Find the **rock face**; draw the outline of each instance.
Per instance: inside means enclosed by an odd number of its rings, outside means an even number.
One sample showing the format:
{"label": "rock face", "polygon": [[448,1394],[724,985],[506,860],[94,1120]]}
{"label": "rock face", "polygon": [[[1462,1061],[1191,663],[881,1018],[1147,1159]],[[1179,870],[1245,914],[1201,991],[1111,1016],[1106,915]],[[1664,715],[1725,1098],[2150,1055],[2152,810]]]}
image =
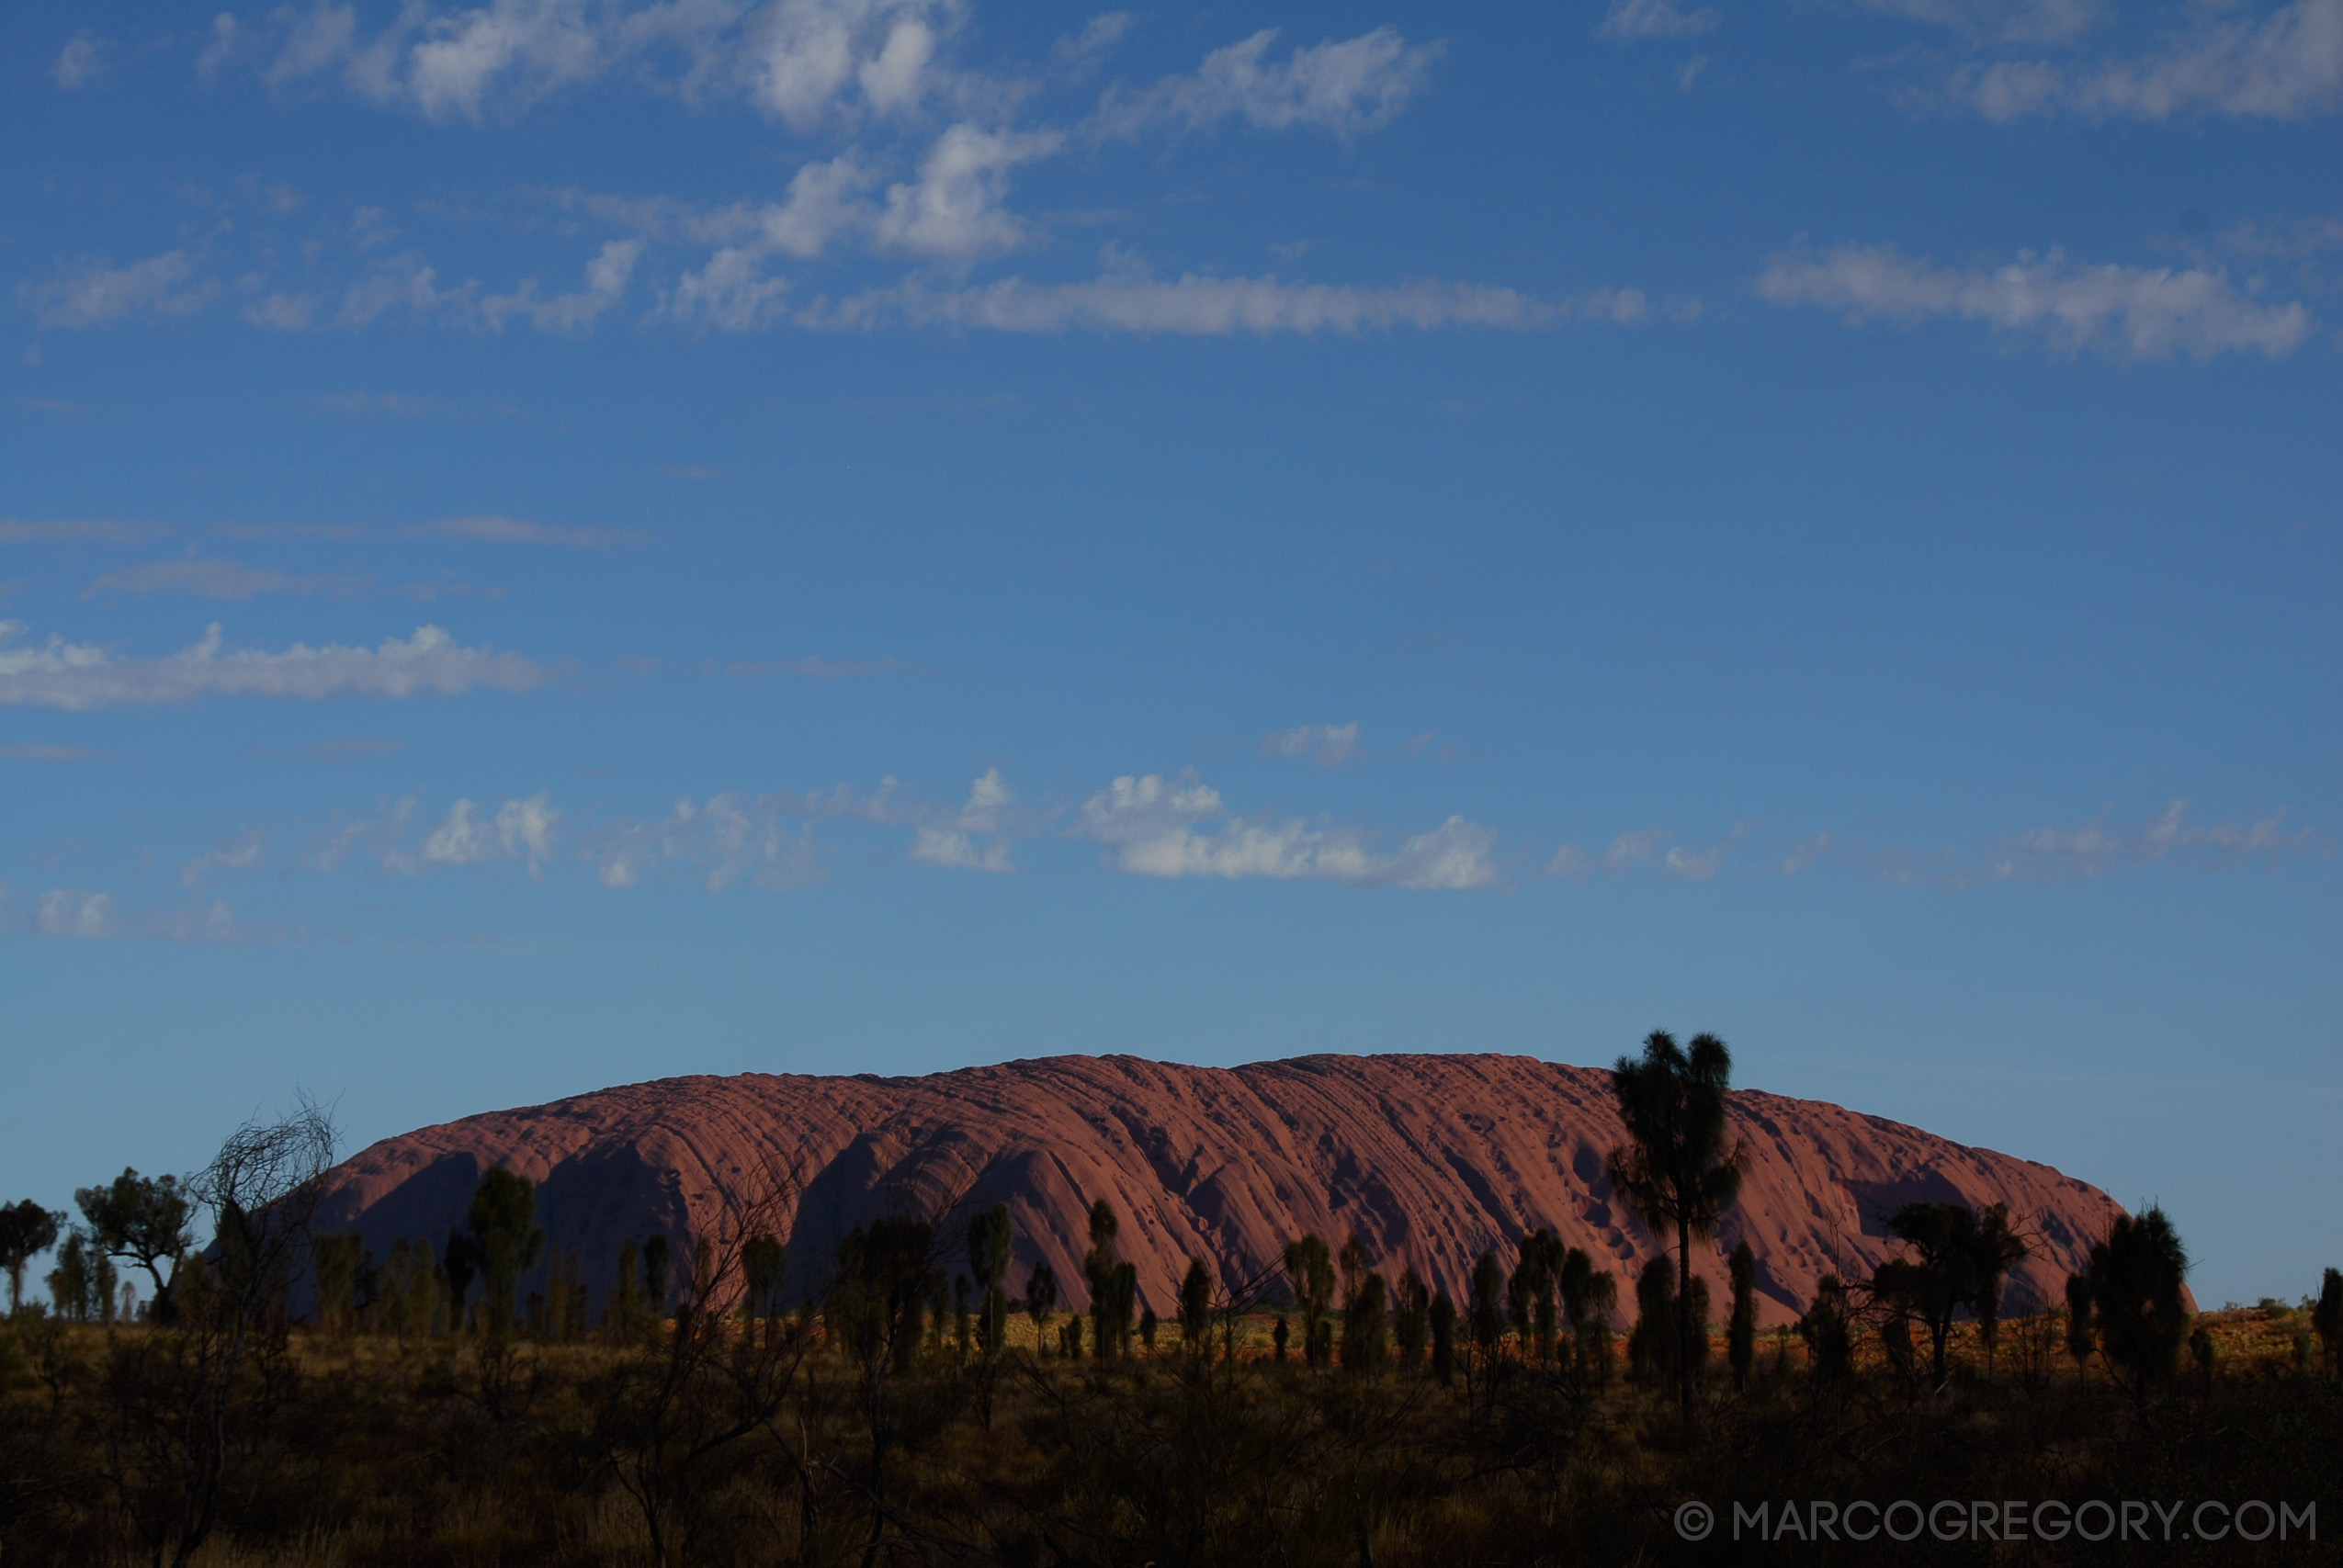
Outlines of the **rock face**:
{"label": "rock face", "polygon": [[[576,1253],[599,1303],[624,1239],[663,1231],[677,1246],[721,1228],[728,1206],[784,1173],[778,1215],[796,1291],[816,1287],[846,1231],[889,1210],[1009,1202],[1016,1232],[1013,1292],[1043,1258],[1080,1305],[1088,1205],[1104,1196],[1121,1216],[1121,1254],[1136,1264],[1142,1301],[1168,1316],[1188,1257],[1201,1257],[1224,1279],[1272,1269],[1291,1236],[1314,1230],[1335,1247],[1355,1229],[1391,1277],[1408,1266],[1462,1298],[1472,1257],[1493,1245],[1510,1269],[1520,1237],[1543,1224],[1620,1275],[1622,1302],[1632,1303],[1634,1273],[1662,1247],[1612,1190],[1603,1158],[1624,1137],[1605,1071],[1509,1055],[1321,1055],[1218,1070],[1116,1057],[1060,1056],[911,1077],[778,1076],[688,1077],[604,1090],[538,1107],[482,1114],[378,1143],[336,1168],[318,1224],[362,1233],[379,1258],[397,1237],[445,1238],[484,1170],[499,1165],[533,1180],[550,1246]],[[1913,1199],[2007,1203],[2034,1248],[2009,1280],[2009,1313],[2060,1300],[2063,1282],[2119,1210],[2103,1191],[2047,1168],[1825,1103],[1745,1090],[1732,1095],[1731,1129],[1750,1152],[1741,1200],[1694,1262],[1720,1306],[1728,1297],[1723,1258],[1744,1238],[1758,1255],[1761,1322],[1794,1319],[1826,1272],[1862,1278],[1896,1249],[1881,1218]]]}

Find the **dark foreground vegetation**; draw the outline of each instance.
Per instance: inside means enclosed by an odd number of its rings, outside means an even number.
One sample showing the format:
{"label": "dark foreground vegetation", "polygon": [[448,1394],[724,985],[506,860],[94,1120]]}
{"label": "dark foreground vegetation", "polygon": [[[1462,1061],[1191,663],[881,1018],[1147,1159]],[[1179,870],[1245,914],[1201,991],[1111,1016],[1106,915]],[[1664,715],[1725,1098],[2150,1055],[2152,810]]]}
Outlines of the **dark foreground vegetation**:
{"label": "dark foreground vegetation", "polygon": [[[2158,1210],[2118,1220],[2053,1310],[2003,1320],[2001,1279],[2032,1244],[2005,1212],[1919,1202],[1882,1216],[1906,1249],[1867,1280],[1828,1280],[1799,1322],[1760,1332],[1752,1255],[1736,1247],[1720,1322],[1690,1260],[1736,1197],[1738,1151],[1722,1146],[1723,1046],[1656,1037],[1615,1075],[1632,1141],[1612,1156],[1614,1186],[1672,1246],[1624,1292],[1584,1254],[1537,1230],[1478,1258],[1460,1299],[1380,1266],[1363,1240],[1300,1236],[1259,1277],[1223,1280],[1194,1262],[1166,1315],[1141,1300],[1109,1205],[1094,1204],[1079,1285],[1037,1266],[1011,1289],[1015,1239],[1005,1205],[903,1205],[849,1235],[814,1279],[787,1278],[788,1183],[776,1173],[707,1236],[629,1243],[607,1288],[590,1294],[572,1259],[545,1257],[529,1182],[496,1169],[446,1239],[402,1241],[384,1260],[308,1223],[334,1133],[315,1110],[238,1131],[211,1167],[183,1182],[124,1177],[77,1194],[78,1225],[25,1204],[0,1213],[12,1311],[0,1330],[0,1564],[1491,1564],[1747,1562],[2319,1562],[2343,1556],[2343,1276],[2327,1269],[2317,1303],[2189,1313],[2180,1240]],[[23,1302],[29,1258],[54,1249],[49,1307]],[[153,1294],[128,1312],[114,1258],[140,1270]]]}

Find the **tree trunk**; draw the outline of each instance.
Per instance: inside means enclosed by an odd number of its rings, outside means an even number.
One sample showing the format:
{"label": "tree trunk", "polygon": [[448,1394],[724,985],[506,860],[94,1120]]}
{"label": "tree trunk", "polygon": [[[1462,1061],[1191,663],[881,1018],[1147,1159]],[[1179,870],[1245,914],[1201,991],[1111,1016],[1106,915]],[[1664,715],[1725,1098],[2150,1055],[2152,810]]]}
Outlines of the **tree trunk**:
{"label": "tree trunk", "polygon": [[1683,1434],[1688,1443],[1694,1431],[1693,1368],[1692,1350],[1692,1327],[1691,1312],[1689,1252],[1690,1241],[1689,1219],[1681,1217],[1678,1224],[1679,1235],[1680,1274],[1678,1302],[1679,1334],[1678,1349],[1680,1396]]}

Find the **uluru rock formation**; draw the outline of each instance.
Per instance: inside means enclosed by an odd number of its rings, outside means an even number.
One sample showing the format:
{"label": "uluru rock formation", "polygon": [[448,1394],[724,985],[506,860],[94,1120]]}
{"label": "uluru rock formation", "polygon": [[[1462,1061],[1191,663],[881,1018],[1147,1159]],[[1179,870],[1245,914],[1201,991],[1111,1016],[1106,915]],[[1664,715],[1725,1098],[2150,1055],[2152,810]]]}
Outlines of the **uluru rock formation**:
{"label": "uluru rock formation", "polygon": [[[1624,1136],[1605,1070],[1495,1055],[1318,1055],[1220,1070],[1117,1057],[1057,1056],[911,1077],[758,1075],[678,1077],[598,1091],[538,1107],[482,1114],[379,1142],[335,1168],[317,1224],[362,1233],[378,1257],[398,1237],[444,1237],[483,1172],[498,1164],[534,1181],[550,1245],[575,1252],[598,1302],[624,1239],[662,1231],[679,1245],[718,1226],[729,1202],[777,1169],[792,1175],[780,1212],[795,1286],[816,1285],[847,1230],[893,1208],[1009,1202],[1016,1233],[1013,1289],[1045,1258],[1079,1299],[1089,1203],[1106,1197],[1122,1217],[1122,1254],[1136,1264],[1143,1301],[1168,1314],[1190,1255],[1233,1279],[1271,1268],[1290,1237],[1311,1229],[1336,1244],[1355,1229],[1391,1275],[1408,1265],[1461,1296],[1473,1256],[1494,1245],[1510,1266],[1520,1236],[1542,1224],[1621,1274],[1622,1299],[1632,1299],[1632,1274],[1661,1247],[1611,1190],[1603,1157]],[[2052,1168],[1827,1104],[1744,1089],[1732,1095],[1731,1125],[1751,1155],[1740,1201],[1695,1266],[1725,1301],[1724,1255],[1745,1238],[1758,1255],[1761,1320],[1777,1324],[1801,1312],[1825,1272],[1863,1277],[1896,1249],[1881,1218],[1916,1198],[2007,1204],[2034,1247],[2009,1281],[2012,1314],[2059,1299],[2062,1283],[2119,1210],[2104,1192]]]}

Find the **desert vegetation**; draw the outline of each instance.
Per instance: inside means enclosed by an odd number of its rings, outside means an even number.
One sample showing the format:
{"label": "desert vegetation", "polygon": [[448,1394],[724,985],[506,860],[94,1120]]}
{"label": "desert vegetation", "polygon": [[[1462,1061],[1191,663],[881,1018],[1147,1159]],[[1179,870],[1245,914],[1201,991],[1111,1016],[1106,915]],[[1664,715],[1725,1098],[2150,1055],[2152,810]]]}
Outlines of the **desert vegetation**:
{"label": "desert vegetation", "polygon": [[[601,1282],[547,1247],[531,1183],[492,1169],[447,1236],[405,1238],[378,1259],[354,1236],[318,1231],[309,1199],[333,1158],[333,1126],[315,1107],[237,1130],[210,1166],[185,1179],[123,1175],[76,1193],[77,1215],[0,1209],[11,1311],[0,1337],[0,1562],[209,1564],[1545,1563],[1720,1560],[2314,1561],[2301,1509],[2342,1530],[2331,1491],[2343,1429],[2343,1275],[2330,1268],[2302,1303],[2190,1312],[2183,1241],[2158,1208],[2116,1220],[2054,1310],[2003,1315],[2003,1278],[2032,1245],[2021,1215],[1922,1201],[1882,1216],[1905,1249],[1865,1279],[1827,1279],[1796,1324],[1760,1329],[1757,1258],[1744,1244],[1726,1256],[1729,1299],[1715,1303],[1691,1263],[1732,1208],[1740,1152],[1721,1138],[1730,1058],[1720,1042],[1655,1035],[1613,1073],[1630,1134],[1609,1169],[1666,1248],[1630,1280],[1541,1229],[1489,1244],[1455,1288],[1389,1268],[1360,1235],[1296,1235],[1272,1265],[1240,1279],[1192,1261],[1172,1302],[1142,1300],[1112,1204],[1092,1203],[1081,1282],[1019,1267],[1007,1206],[906,1201],[848,1234],[819,1270],[790,1277],[788,1173],[766,1171],[705,1235],[637,1237]],[[2264,1499],[2296,1510],[2286,1539],[1946,1540],[1684,1538],[1679,1506],[1898,1500],[2018,1504]],[[51,1258],[45,1304],[22,1288],[40,1258]]]}

